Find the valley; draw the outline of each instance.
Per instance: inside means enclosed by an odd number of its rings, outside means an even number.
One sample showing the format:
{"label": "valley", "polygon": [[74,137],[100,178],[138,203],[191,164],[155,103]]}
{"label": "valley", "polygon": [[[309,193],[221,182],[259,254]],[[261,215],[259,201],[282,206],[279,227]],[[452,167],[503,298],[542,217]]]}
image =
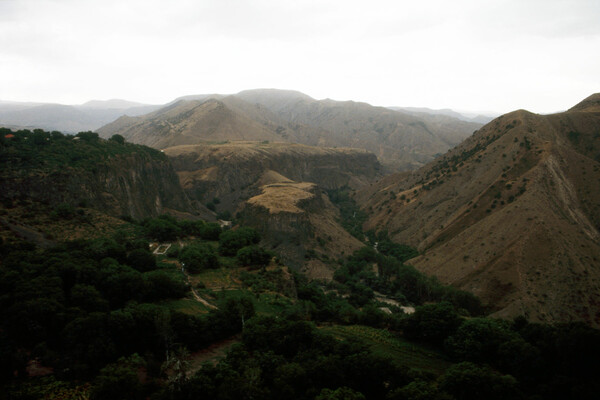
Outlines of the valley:
{"label": "valley", "polygon": [[[482,384],[477,390],[485,398],[559,398],[565,393],[593,393],[600,324],[600,130],[599,95],[593,95],[562,114],[540,115],[520,110],[500,116],[484,126],[439,115],[424,117],[353,102],[318,101],[295,91],[254,90],[235,95],[187,96],[145,115],[120,118],[94,132],[69,135],[50,131],[0,128],[0,286],[2,357],[0,385],[17,398],[35,398],[35,392],[85,394],[91,398],[228,398],[412,398],[415,391],[425,391],[435,398],[461,398],[475,376]],[[27,365],[38,365],[46,376],[40,380],[27,374]]]}

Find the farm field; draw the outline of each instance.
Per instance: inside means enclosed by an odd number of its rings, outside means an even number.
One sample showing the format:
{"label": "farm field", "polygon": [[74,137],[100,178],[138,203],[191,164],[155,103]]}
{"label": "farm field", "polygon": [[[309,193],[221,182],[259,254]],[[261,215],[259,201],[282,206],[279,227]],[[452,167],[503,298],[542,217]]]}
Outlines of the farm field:
{"label": "farm field", "polygon": [[443,374],[446,369],[452,365],[442,354],[435,350],[422,345],[407,341],[385,330],[373,328],[365,326],[355,325],[344,326],[340,325],[333,325],[329,326],[322,326],[319,328],[328,333],[332,334],[337,338],[342,340],[357,339],[369,345],[374,353],[383,356],[392,358],[402,365],[422,371],[439,375]]}

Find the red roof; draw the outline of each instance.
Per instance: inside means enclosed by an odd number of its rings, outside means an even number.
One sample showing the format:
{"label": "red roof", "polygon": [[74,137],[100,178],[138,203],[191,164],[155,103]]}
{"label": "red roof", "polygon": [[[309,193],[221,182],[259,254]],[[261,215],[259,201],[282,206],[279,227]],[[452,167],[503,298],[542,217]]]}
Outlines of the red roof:
{"label": "red roof", "polygon": [[8,134],[4,136],[6,137],[4,138],[14,138],[14,134]]}

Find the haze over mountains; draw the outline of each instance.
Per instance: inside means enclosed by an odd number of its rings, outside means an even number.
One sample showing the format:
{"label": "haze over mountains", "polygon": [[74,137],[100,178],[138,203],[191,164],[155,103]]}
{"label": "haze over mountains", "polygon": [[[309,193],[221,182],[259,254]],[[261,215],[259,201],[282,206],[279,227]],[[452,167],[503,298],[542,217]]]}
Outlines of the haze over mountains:
{"label": "haze over mountains", "polygon": [[538,321],[559,321],[584,320],[596,326],[600,325],[600,171],[600,94],[594,94],[564,113],[543,116],[520,110],[495,119],[451,151],[415,172],[392,175],[359,192],[356,198],[364,209],[372,213],[366,228],[386,229],[395,241],[417,246],[423,255],[411,261],[418,269],[437,276],[444,282],[473,292],[494,308],[497,316],[523,315]]}
{"label": "haze over mountains", "polygon": [[450,109],[433,109],[422,107],[387,107],[394,110],[406,112],[417,116],[424,113],[434,115],[443,115],[459,119],[465,121],[478,123],[485,124],[489,122],[494,119],[497,115],[490,112],[490,115],[486,115],[474,113],[460,113]]}

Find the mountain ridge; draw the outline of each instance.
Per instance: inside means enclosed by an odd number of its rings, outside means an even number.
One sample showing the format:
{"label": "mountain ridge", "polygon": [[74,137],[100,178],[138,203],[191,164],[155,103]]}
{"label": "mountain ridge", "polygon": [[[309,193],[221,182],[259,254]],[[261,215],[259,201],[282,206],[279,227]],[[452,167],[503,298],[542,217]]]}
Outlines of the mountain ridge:
{"label": "mountain ridge", "polygon": [[299,92],[270,89],[243,91],[235,95],[219,97],[204,94],[197,100],[180,100],[165,107],[169,114],[157,112],[135,118],[123,117],[99,129],[100,136],[109,137],[114,134],[120,134],[130,141],[160,148],[205,141],[226,140],[262,140],[294,142],[313,146],[362,148],[375,153],[381,162],[391,170],[410,169],[423,164],[458,143],[480,125],[445,117],[415,116],[354,101],[340,102],[329,100],[316,100]]}

